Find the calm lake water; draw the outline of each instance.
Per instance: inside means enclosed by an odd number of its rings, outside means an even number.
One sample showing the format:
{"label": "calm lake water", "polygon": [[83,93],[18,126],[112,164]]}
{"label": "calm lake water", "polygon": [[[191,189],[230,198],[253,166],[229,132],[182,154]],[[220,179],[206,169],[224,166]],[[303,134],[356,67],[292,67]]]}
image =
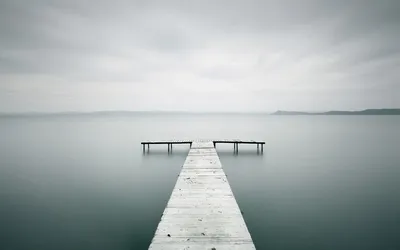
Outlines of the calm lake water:
{"label": "calm lake water", "polygon": [[123,116],[78,116],[22,118],[0,118],[0,249],[5,250],[72,250],[110,250],[147,249],[149,245],[188,151],[188,146],[175,146],[173,155],[167,155],[167,146],[153,146],[149,155],[142,155],[140,140],[211,138],[232,138],[266,140],[264,155],[256,155],[255,146],[241,146],[238,156],[233,155],[233,145],[217,147],[220,158],[257,249],[264,250],[303,249],[346,250],[363,249],[396,250],[400,248],[400,116],[273,116],[251,115],[129,115]]}

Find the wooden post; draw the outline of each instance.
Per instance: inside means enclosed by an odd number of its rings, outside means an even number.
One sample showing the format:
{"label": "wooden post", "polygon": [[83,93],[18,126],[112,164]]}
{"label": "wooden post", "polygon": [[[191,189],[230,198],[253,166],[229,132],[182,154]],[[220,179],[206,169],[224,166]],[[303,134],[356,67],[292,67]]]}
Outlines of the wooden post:
{"label": "wooden post", "polygon": [[173,145],[171,142],[170,147],[170,151],[172,154],[172,149]]}
{"label": "wooden post", "polygon": [[147,151],[149,154],[149,150],[150,144],[147,144]]}
{"label": "wooden post", "polygon": [[234,143],[234,154],[236,154],[236,143]]}
{"label": "wooden post", "polygon": [[261,144],[261,153],[263,153],[263,148],[264,144]]}
{"label": "wooden post", "polygon": [[259,153],[259,144],[257,142],[257,153]]}
{"label": "wooden post", "polygon": [[145,154],[145,144],[141,145],[143,146],[143,154]]}
{"label": "wooden post", "polygon": [[239,143],[236,143],[236,154],[238,154],[238,147]]}

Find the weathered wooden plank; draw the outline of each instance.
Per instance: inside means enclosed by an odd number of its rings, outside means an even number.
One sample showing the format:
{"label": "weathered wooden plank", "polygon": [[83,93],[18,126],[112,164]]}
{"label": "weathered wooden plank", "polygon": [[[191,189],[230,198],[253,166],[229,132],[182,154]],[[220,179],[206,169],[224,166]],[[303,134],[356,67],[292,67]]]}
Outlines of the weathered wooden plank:
{"label": "weathered wooden plank", "polygon": [[255,248],[238,205],[237,204],[213,144],[213,141],[193,141],[191,148],[180,173],[173,191],[162,216],[149,249],[156,250],[188,249],[195,250],[212,249],[225,250],[237,249],[254,250]]}
{"label": "weathered wooden plank", "polygon": [[244,243],[241,241],[238,242],[234,241],[226,243],[227,242],[216,242],[212,243],[208,240],[205,240],[205,242],[194,241],[194,243],[192,239],[192,242],[176,243],[164,244],[166,243],[156,243],[151,245],[149,249],[154,250],[209,250],[213,249],[224,250],[254,250],[255,248],[252,242]]}
{"label": "weathered wooden plank", "polygon": [[207,209],[203,208],[175,208],[167,207],[164,212],[163,216],[168,215],[176,215],[177,217],[182,216],[186,216],[190,217],[196,215],[201,215],[206,216],[204,215],[210,216],[215,215],[219,216],[224,215],[230,215],[241,214],[241,213],[238,207],[236,208],[211,208]]}
{"label": "weathered wooden plank", "polygon": [[224,171],[221,169],[194,169],[186,168],[181,170],[180,175],[187,175],[191,176],[196,175],[194,176],[210,175],[217,176],[221,175],[225,175]]}

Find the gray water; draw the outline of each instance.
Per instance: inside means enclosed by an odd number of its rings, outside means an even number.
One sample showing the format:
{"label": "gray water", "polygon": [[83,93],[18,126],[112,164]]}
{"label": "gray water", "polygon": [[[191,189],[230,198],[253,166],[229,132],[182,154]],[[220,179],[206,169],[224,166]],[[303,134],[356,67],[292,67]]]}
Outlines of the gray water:
{"label": "gray water", "polygon": [[188,146],[175,146],[173,155],[167,155],[167,146],[153,146],[149,155],[142,155],[140,140],[211,138],[232,138],[266,140],[266,146],[262,156],[256,154],[255,146],[241,146],[238,156],[233,155],[232,146],[222,146],[217,149],[232,188],[257,249],[279,250],[288,249],[339,249],[344,250],[363,249],[400,250],[400,116],[272,116],[250,115],[151,115],[103,116],[75,116],[19,118],[0,118],[0,249],[9,250],[39,249],[43,250],[66,249],[84,250],[147,249],[186,156]]}

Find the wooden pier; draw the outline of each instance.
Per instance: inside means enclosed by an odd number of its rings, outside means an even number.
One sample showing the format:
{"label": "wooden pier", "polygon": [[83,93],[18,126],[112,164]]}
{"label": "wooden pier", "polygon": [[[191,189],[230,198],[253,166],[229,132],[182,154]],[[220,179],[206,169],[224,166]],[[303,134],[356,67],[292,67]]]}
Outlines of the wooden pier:
{"label": "wooden pier", "polygon": [[150,150],[150,145],[159,145],[161,144],[168,145],[168,152],[172,152],[172,145],[175,144],[188,144],[191,146],[193,142],[209,142],[209,141],[213,142],[213,146],[216,147],[218,143],[219,144],[233,144],[234,148],[234,153],[238,154],[239,150],[239,144],[253,144],[257,145],[257,151],[259,154],[260,150],[260,145],[261,147],[261,153],[263,153],[263,150],[265,142],[261,141],[247,140],[230,139],[232,140],[194,140],[196,141],[188,140],[175,140],[153,141],[145,141],[141,142],[143,149],[143,153],[145,153],[146,151],[146,145],[147,147],[147,152],[149,152]]}
{"label": "wooden pier", "polygon": [[[178,178],[149,248],[153,250],[237,250],[254,250],[255,247],[240,210],[231,189],[215,148],[216,143],[227,143],[220,141],[192,141],[188,142],[191,147]],[[169,141],[165,141],[159,144],[168,144],[168,148],[176,143]],[[157,144],[156,142],[151,143],[143,141],[143,145]],[[180,144],[187,143],[183,140]],[[240,143],[236,139],[234,143]]]}

